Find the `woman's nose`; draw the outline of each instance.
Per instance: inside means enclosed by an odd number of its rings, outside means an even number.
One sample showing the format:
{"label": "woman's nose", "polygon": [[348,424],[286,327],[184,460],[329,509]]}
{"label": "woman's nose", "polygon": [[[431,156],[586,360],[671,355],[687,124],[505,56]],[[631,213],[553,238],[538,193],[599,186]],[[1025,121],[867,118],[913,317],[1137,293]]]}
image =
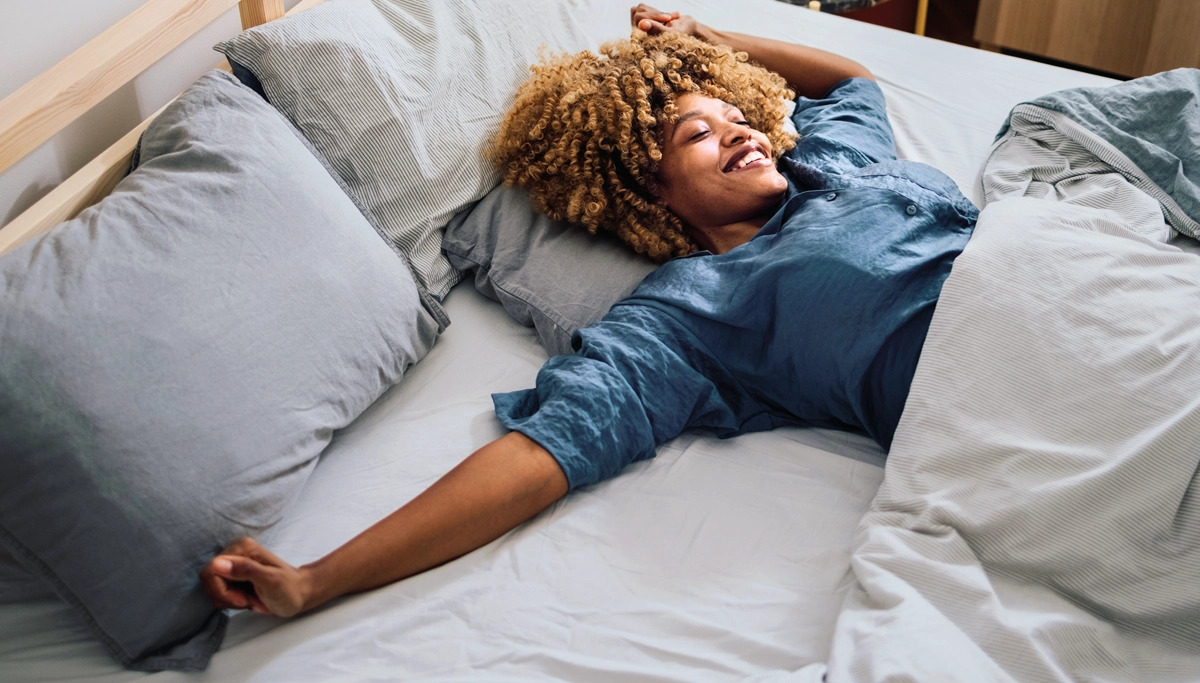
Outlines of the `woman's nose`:
{"label": "woman's nose", "polygon": [[725,144],[729,146],[733,146],[744,142],[747,136],[745,128],[739,125],[732,125],[725,135]]}

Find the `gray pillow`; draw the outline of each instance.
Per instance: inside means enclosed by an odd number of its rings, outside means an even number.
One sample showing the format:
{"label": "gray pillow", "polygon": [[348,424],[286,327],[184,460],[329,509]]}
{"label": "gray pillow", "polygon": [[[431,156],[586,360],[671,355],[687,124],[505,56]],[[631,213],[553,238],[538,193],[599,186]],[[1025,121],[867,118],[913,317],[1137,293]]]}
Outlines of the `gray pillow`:
{"label": "gray pillow", "polygon": [[54,593],[46,583],[20,563],[0,545],[0,604],[55,597]]}
{"label": "gray pillow", "polygon": [[461,271],[474,271],[477,290],[501,303],[512,317],[524,325],[534,327],[539,340],[550,355],[572,353],[571,336],[577,330],[601,319],[616,302],[630,294],[657,265],[608,234],[591,234],[581,226],[555,221],[531,209],[526,191],[500,185],[470,210],[460,214],[447,226],[443,247],[452,264]]}
{"label": "gray pillow", "polygon": [[440,299],[460,277],[440,252],[441,230],[454,215],[489,192],[498,178],[482,154],[543,44],[555,50],[575,52],[595,45],[582,29],[584,8],[566,2],[554,7],[543,0],[480,1],[476,0],[332,0],[289,18],[261,25],[215,47],[258,79],[268,99],[304,133],[378,219],[383,230],[411,260],[421,282]]}
{"label": "gray pillow", "polygon": [[0,258],[0,526],[0,545],[69,602],[118,661],[139,670],[202,670],[221,641],[227,618],[210,604],[198,584],[198,573],[212,555],[241,534],[257,535],[281,518],[336,429],[345,427],[430,348],[438,331],[402,258],[385,242],[293,128],[265,101],[224,72],[205,75],[157,118],[141,139],[139,166],[106,199],[46,235]]}

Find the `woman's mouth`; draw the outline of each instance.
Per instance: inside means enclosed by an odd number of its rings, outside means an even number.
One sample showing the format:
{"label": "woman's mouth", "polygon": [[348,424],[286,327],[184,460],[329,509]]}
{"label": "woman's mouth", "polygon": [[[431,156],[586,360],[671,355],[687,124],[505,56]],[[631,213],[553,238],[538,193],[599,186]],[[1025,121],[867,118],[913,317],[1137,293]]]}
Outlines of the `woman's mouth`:
{"label": "woman's mouth", "polygon": [[749,168],[755,168],[770,165],[770,160],[760,151],[756,149],[753,149],[743,154],[733,158],[724,170],[727,173],[739,171]]}

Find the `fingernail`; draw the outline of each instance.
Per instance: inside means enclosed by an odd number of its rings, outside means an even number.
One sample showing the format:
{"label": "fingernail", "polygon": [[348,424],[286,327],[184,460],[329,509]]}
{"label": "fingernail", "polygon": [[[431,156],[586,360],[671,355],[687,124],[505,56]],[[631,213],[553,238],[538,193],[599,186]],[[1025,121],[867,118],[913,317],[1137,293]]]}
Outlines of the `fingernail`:
{"label": "fingernail", "polygon": [[232,569],[232,562],[227,559],[221,558],[215,558],[212,562],[212,566],[213,570],[219,573],[224,572],[230,572]]}

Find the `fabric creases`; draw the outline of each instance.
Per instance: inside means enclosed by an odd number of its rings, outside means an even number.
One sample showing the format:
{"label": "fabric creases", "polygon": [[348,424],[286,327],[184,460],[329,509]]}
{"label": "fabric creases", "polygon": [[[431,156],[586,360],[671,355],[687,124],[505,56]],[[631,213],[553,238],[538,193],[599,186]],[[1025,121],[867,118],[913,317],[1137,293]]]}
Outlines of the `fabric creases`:
{"label": "fabric creases", "polygon": [[1200,257],[1166,243],[1171,226],[1185,232],[1196,219],[1194,164],[1169,172],[1175,162],[1200,158],[1200,118],[1172,119],[1163,112],[1197,111],[1200,101],[1200,70],[1180,70],[1119,85],[1059,92],[1014,109],[980,175],[988,203],[941,293],[879,491],[857,532],[852,563],[858,586],[848,595],[836,625],[828,681],[1132,681],[1193,679],[1200,656],[1200,453]]}
{"label": "fabric creases", "polygon": [[271,103],[285,114],[326,158],[356,198],[367,207],[388,239],[408,257],[420,285],[439,301],[462,276],[441,252],[442,231],[452,217],[495,187],[499,177],[483,152],[543,44],[552,50],[578,51],[596,42],[570,14],[549,13],[535,0],[501,3],[472,1],[434,2],[430,0],[342,0],[323,4],[292,17],[263,24],[218,45],[217,49],[252,74]]}
{"label": "fabric creases", "polygon": [[872,80],[856,78],[840,82],[821,101],[798,97],[794,120],[802,141],[778,162],[789,189],[775,213],[749,241],[720,255],[702,251],[664,263],[601,320],[576,334],[577,353],[553,359],[539,375],[536,389],[495,400],[500,420],[542,444],[559,460],[573,487],[614,475],[630,462],[654,456],[654,448],[687,428],[706,428],[723,437],[795,424],[862,431],[886,448],[890,443],[920,351],[931,308],[955,258],[969,238],[977,211],[948,177],[923,164],[896,160],[883,94]]}

